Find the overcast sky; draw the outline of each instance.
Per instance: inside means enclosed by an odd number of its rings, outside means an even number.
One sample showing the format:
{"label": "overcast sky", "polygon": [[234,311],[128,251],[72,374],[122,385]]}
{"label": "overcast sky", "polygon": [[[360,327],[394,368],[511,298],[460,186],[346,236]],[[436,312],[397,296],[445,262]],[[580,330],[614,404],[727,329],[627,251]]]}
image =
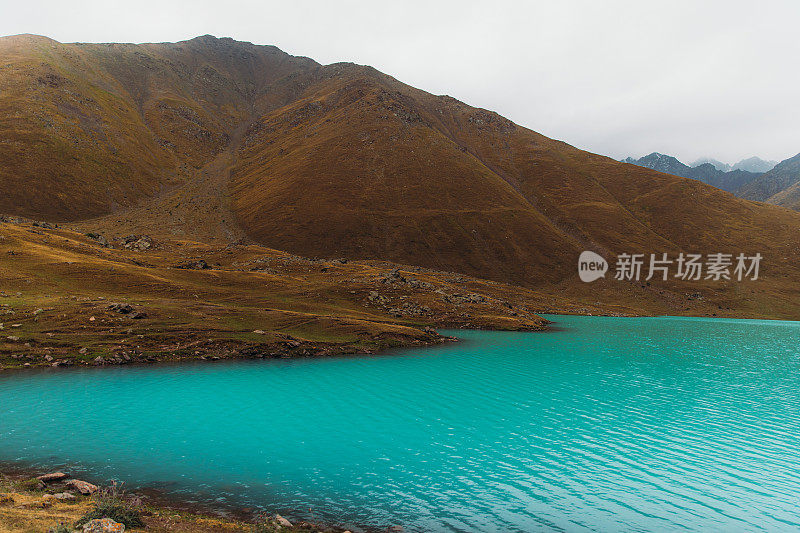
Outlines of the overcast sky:
{"label": "overcast sky", "polygon": [[46,35],[62,42],[147,42],[178,41],[205,33],[276,46],[292,54],[309,56],[323,63],[350,61],[373,66],[409,84],[437,94],[449,94],[472,105],[495,110],[522,125],[577,146],[617,158],[656,151],[676,155],[687,164],[704,155],[731,163],[751,155],[780,160],[800,152],[800,1],[610,0],[507,1],[429,0],[422,1],[198,0],[187,2],[164,0],[50,0],[0,0],[0,35],[31,33]]}

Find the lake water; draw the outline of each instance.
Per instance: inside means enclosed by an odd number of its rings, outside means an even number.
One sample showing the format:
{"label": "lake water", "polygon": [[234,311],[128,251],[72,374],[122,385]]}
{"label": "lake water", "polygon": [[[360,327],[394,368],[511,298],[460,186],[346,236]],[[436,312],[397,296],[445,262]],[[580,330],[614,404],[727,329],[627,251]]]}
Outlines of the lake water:
{"label": "lake water", "polygon": [[132,488],[154,486],[218,506],[258,506],[297,518],[313,518],[363,526],[403,525],[409,531],[797,531],[800,522],[800,322],[672,318],[551,317],[559,328],[549,333],[452,332],[464,341],[430,349],[405,350],[382,356],[326,359],[228,362],[160,366],[46,370],[0,374],[0,459],[48,468],[64,466],[98,480],[116,478]]}

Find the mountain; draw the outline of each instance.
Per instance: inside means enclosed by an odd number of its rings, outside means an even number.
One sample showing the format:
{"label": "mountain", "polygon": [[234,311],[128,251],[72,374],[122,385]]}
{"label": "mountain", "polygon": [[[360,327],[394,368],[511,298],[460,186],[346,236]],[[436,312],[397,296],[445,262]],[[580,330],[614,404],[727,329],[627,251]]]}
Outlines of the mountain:
{"label": "mountain", "polygon": [[776,164],[772,170],[760,176],[755,180],[741,189],[742,197],[753,200],[763,201],[795,209],[800,209],[800,160],[800,154]]}
{"label": "mountain", "polygon": [[712,158],[701,158],[690,164],[691,167],[697,167],[701,165],[706,163],[710,164],[720,171],[724,172],[728,172],[732,170],[732,167],[728,164],[724,163]]}
{"label": "mountain", "polygon": [[236,127],[247,119],[256,100],[271,83],[317,64],[308,59],[292,57],[273,47],[260,47],[205,37],[173,45],[81,44],[65,45],[44,37],[24,35],[0,39],[0,89],[0,133],[5,141],[0,146],[0,157],[4,162],[0,176],[8,194],[0,199],[0,209],[30,216],[62,220],[75,220],[110,212],[138,202],[187,179],[211,157],[225,150]]}
{"label": "mountain", "polygon": [[692,168],[684,164],[675,157],[655,152],[638,159],[626,158],[623,162],[640,166],[668,174],[684,177],[692,177]]}
{"label": "mountain", "polygon": [[757,157],[752,157],[740,161],[732,166],[732,170],[741,170],[753,173],[764,173],[773,169],[778,162],[776,161],[766,161]]}
{"label": "mountain", "polygon": [[[0,212],[65,224],[76,230],[113,236],[144,234],[164,243],[200,242],[233,248],[259,245],[307,257],[390,261],[528,287],[541,292],[543,301],[554,295],[605,306],[624,304],[652,313],[692,313],[687,294],[704,297],[703,312],[800,317],[796,286],[800,251],[793,244],[800,227],[800,213],[743,200],[708,185],[586,152],[522,127],[491,111],[475,108],[448,96],[436,96],[410,86],[372,68],[348,63],[325,65],[269,47],[206,36],[177,43],[141,44],[62,44],[47,38],[26,35],[0,39],[0,187],[9,193],[0,198]],[[757,292],[735,282],[618,282],[608,279],[585,285],[576,278],[577,255],[589,248],[613,260],[620,253],[692,252],[762,253],[765,266]]]}
{"label": "mountain", "polygon": [[658,171],[682,177],[694,179],[732,193],[738,194],[738,190],[755,179],[758,175],[740,169],[725,171],[719,170],[718,165],[728,166],[716,161],[698,162],[693,166],[685,165],[675,157],[654,152],[639,159],[627,158],[622,162],[650,168]]}

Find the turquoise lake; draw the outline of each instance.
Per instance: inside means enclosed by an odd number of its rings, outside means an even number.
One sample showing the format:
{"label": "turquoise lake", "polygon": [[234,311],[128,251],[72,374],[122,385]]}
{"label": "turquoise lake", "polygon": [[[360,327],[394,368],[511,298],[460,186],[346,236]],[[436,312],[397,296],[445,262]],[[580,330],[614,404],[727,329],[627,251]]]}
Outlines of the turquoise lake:
{"label": "turquoise lake", "polygon": [[133,367],[37,370],[0,374],[0,460],[45,468],[67,468],[96,480],[119,479],[129,488],[156,487],[188,499],[220,507],[260,507],[296,518],[316,518],[364,528],[401,524],[408,531],[797,531],[800,527],[800,322],[687,318],[622,318],[557,316],[555,331],[544,333],[451,331],[463,341],[434,348],[397,351],[382,356],[323,359],[246,361]]}

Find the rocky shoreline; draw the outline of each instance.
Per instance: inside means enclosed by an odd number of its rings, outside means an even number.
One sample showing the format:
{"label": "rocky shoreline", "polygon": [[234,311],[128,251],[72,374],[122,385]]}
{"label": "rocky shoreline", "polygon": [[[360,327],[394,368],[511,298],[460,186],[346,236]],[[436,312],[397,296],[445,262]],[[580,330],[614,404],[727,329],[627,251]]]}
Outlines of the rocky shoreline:
{"label": "rocky shoreline", "polygon": [[[53,533],[116,533],[128,531],[211,533],[221,531],[242,531],[254,533],[297,533],[306,532],[335,533],[350,533],[348,529],[336,525],[300,520],[291,520],[276,513],[256,512],[244,509],[234,509],[228,512],[179,499],[173,495],[148,491],[127,492],[115,481],[108,485],[95,484],[72,476],[60,470],[43,473],[36,469],[4,464],[0,473],[0,531],[9,532],[38,531]],[[403,532],[403,527],[395,525],[373,531]]]}
{"label": "rocky shoreline", "polygon": [[[19,370],[38,368],[60,368],[146,365],[192,361],[214,362],[227,360],[286,359],[348,356],[357,355],[378,355],[394,348],[402,348],[432,346],[459,341],[456,337],[441,335],[431,328],[424,328],[425,335],[419,338],[389,337],[374,340],[376,345],[372,348],[348,344],[341,344],[300,340],[289,337],[285,340],[267,343],[246,343],[215,340],[189,342],[187,348],[168,352],[147,353],[137,350],[121,350],[104,356],[100,355],[92,359],[54,356],[52,352],[44,350],[40,353],[31,345],[26,353],[10,354],[11,361],[3,362],[0,356],[0,371]],[[7,336],[5,340],[9,342],[19,342],[20,338],[15,336]],[[262,330],[254,330],[255,335],[266,335]],[[83,348],[78,351],[79,355],[87,354],[87,350]]]}

